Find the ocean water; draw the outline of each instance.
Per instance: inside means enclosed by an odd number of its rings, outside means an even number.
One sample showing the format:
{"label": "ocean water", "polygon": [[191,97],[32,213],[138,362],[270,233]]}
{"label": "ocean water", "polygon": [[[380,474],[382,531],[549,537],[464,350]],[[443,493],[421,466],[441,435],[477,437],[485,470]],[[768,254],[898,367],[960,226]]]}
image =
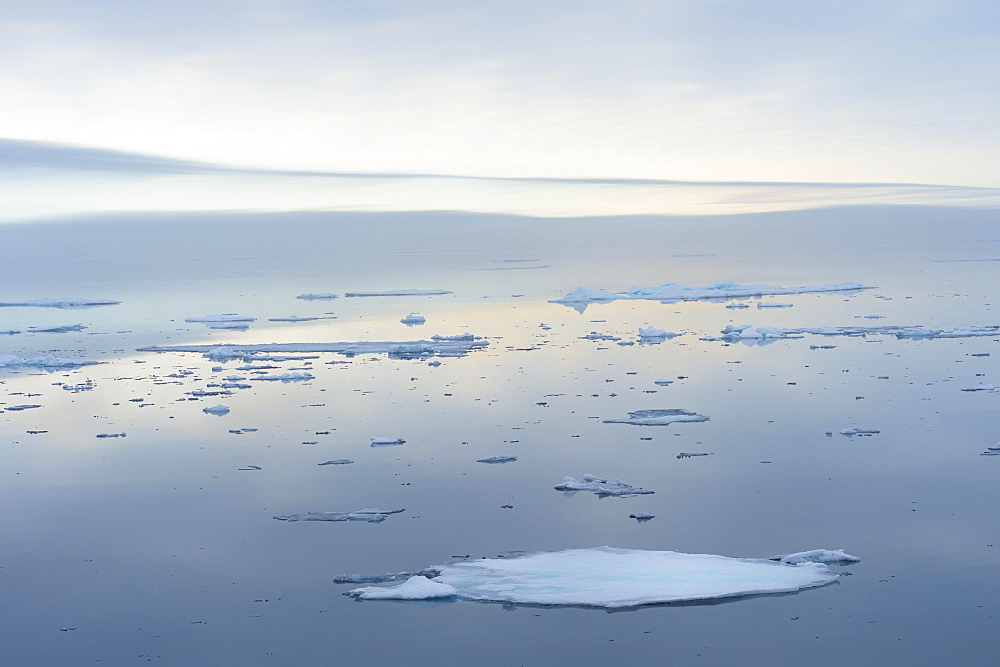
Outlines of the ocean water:
{"label": "ocean water", "polygon": [[[1000,458],[980,455],[1000,439],[999,392],[960,390],[1000,382],[998,337],[902,340],[890,335],[797,338],[762,344],[702,340],[733,324],[785,327],[858,326],[996,326],[1000,225],[992,206],[873,205],[790,209],[703,215],[541,217],[479,212],[121,212],[5,225],[0,301],[65,296],[118,299],[120,305],[75,309],[0,307],[0,328],[26,331],[0,338],[0,355],[69,357],[103,362],[73,370],[0,370],[0,502],[4,508],[0,568],[6,603],[1,635],[8,664],[566,664],[594,660],[631,664],[990,664],[1000,609]],[[353,601],[334,576],[416,570],[457,558],[604,546],[752,557],[837,547],[862,558],[833,585],[794,594],[642,607],[621,611],[446,601]],[[137,351],[145,346],[219,343],[407,341],[467,332],[490,344],[463,357],[400,359],[377,353],[280,362],[270,373],[310,372],[314,380],[289,383],[254,381],[226,396],[191,396],[228,375],[255,376],[193,353]],[[764,297],[791,308],[733,310],[721,302],[618,301],[578,310],[549,302],[580,286],[617,291],[669,282],[703,285],[725,280],[788,286],[855,281],[874,287],[857,293]],[[656,494],[628,498],[568,497],[553,489],[564,475],[617,477]],[[282,522],[271,517],[309,511],[349,511],[364,507],[406,508],[380,523]],[[711,421],[656,427],[601,423],[638,409],[696,410]],[[257,318],[246,331],[213,330],[184,318],[234,312]],[[438,296],[345,298],[344,292],[408,288],[451,290]],[[658,344],[638,343],[640,325],[684,334]],[[26,329],[80,323],[80,333],[29,333]],[[500,453],[519,457],[513,464],[485,465],[475,459]],[[404,437],[402,446],[370,447],[371,436]],[[338,292],[335,301],[299,301],[304,292]],[[299,323],[267,321],[290,314],[331,318]],[[220,418],[201,411],[220,402],[232,410]],[[880,430],[872,436],[841,436],[851,427]],[[411,312],[427,321],[411,328],[398,321]],[[594,332],[637,344],[580,338]],[[656,515],[643,524],[627,517],[637,511]],[[73,393],[62,388],[88,381],[94,388]],[[352,465],[317,466],[343,457]]]}

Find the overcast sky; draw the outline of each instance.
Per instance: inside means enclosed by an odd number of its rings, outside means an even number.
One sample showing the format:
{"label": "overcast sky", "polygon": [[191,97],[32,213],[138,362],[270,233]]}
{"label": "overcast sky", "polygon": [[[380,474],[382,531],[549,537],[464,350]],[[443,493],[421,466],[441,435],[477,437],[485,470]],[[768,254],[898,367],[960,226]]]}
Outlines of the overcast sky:
{"label": "overcast sky", "polygon": [[5,0],[0,9],[0,137],[54,142],[251,167],[529,177],[591,177],[750,181],[910,182],[1000,187],[1000,3],[930,0],[813,2],[809,0],[610,2],[590,0],[421,1],[221,0]]}

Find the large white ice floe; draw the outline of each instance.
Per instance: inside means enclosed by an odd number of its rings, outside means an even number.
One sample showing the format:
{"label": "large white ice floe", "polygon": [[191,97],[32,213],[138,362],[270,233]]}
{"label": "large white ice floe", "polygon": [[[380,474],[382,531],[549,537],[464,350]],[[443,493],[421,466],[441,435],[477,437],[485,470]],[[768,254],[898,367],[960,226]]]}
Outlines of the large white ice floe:
{"label": "large white ice floe", "polygon": [[277,515],[272,518],[277,520],[290,522],[301,521],[329,521],[333,522],[348,521],[360,521],[372,523],[378,523],[383,521],[390,515],[400,513],[405,509],[364,508],[351,512],[309,512],[287,515]]}
{"label": "large white ice floe", "polygon": [[819,549],[778,556],[774,556],[770,560],[776,560],[786,564],[795,565],[803,563],[812,563],[835,564],[855,563],[860,562],[860,558],[846,553],[843,549],[830,550],[824,549]]}
{"label": "large white ice floe", "polygon": [[354,597],[361,599],[375,600],[380,599],[405,600],[420,600],[455,597],[458,591],[452,586],[435,581],[424,576],[417,575],[409,578],[406,582],[392,587],[384,587],[372,586],[354,589],[349,593]]}
{"label": "large white ice floe", "polygon": [[373,291],[346,292],[344,297],[375,297],[398,296],[418,296],[441,295],[452,294],[452,291],[439,289],[403,289],[401,290]]}
{"label": "large white ice floe", "polygon": [[772,295],[783,295],[832,292],[837,293],[850,292],[868,289],[873,287],[853,282],[848,282],[820,285],[786,287],[756,284],[740,284],[733,282],[721,282],[703,286],[690,286],[674,283],[669,283],[648,287],[634,287],[622,293],[617,293],[580,287],[559,299],[550,302],[570,305],[607,302],[620,299],[640,299],[670,302],[704,300],[725,300]]}
{"label": "large white ice floe", "polygon": [[338,295],[335,293],[304,293],[296,296],[297,299],[306,300],[330,300],[338,298]]}
{"label": "large white ice floe", "polygon": [[568,495],[573,495],[577,492],[585,491],[594,493],[600,497],[607,497],[611,496],[622,497],[636,495],[648,495],[656,492],[633,486],[614,477],[610,480],[585,473],[579,480],[570,476],[565,476],[560,484],[556,485],[554,489],[563,491]]}
{"label": "large white ice floe", "polygon": [[642,410],[629,412],[629,417],[625,419],[606,419],[601,421],[605,423],[619,423],[646,426],[657,425],[666,425],[678,422],[702,422],[709,421],[710,417],[682,409],[656,409],[654,410]]}
{"label": "large white ice floe", "polygon": [[152,346],[137,348],[137,351],[166,352],[187,352],[200,353],[214,361],[246,358],[257,353],[337,353],[351,356],[359,354],[386,354],[409,357],[440,355],[445,356],[461,356],[475,349],[486,347],[490,342],[468,334],[463,334],[455,337],[434,337],[430,340],[395,342],[390,341],[317,343],[273,343],[242,345],[237,344]]}
{"label": "large white ice floe", "polygon": [[[833,583],[838,577],[823,563],[810,562],[794,565],[763,559],[736,558],[716,555],[597,547],[538,553],[520,557],[483,559],[436,566],[437,576],[428,581],[452,588],[456,599],[521,604],[622,608],[685,601],[709,600],[775,593],[786,593]],[[356,588],[346,594],[362,599],[423,599],[443,597],[447,588],[427,587],[428,598],[417,598],[415,594],[425,585],[410,579],[398,586]]]}
{"label": "large white ice floe", "polygon": [[701,340],[720,340],[730,342],[756,340],[774,340],[792,338],[800,338],[805,335],[838,336],[894,335],[899,339],[923,339],[979,337],[1000,335],[1000,326],[985,326],[981,327],[965,326],[952,329],[926,329],[922,327],[887,326],[856,326],[786,328],[768,327],[743,324],[726,326],[718,337],[706,337]]}
{"label": "large white ice floe", "polygon": [[108,305],[116,305],[121,303],[120,301],[104,299],[86,299],[78,298],[60,297],[58,298],[44,298],[31,300],[17,301],[0,301],[0,307],[44,307],[67,308]]}
{"label": "large white ice floe", "polygon": [[25,367],[44,369],[64,369],[98,364],[102,362],[95,361],[60,358],[53,356],[45,356],[30,358],[22,358],[9,354],[0,354],[0,369],[13,369]]}
{"label": "large white ice floe", "polygon": [[260,375],[250,378],[250,380],[265,381],[278,381],[286,383],[312,380],[316,377],[312,374],[307,372],[295,371],[295,372],[280,374],[268,374]]}

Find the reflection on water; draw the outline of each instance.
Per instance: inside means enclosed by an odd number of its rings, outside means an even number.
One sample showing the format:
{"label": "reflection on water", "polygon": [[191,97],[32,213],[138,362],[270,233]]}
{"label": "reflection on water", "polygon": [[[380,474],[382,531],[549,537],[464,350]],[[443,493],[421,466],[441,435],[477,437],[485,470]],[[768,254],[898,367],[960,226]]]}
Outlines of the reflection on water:
{"label": "reflection on water", "polygon": [[[2,634],[11,664],[131,663],[137,658],[170,664],[309,664],[331,660],[352,664],[562,664],[570,655],[621,662],[745,664],[916,662],[989,665],[997,612],[997,458],[979,455],[997,440],[996,392],[960,390],[997,383],[995,339],[899,340],[891,336],[808,337],[756,344],[703,339],[733,324],[794,328],[865,325],[958,327],[995,325],[993,264],[934,260],[1000,256],[994,210],[860,207],[731,217],[547,220],[472,215],[360,214],[133,216],[7,227],[18,252],[0,267],[3,300],[61,296],[115,298],[120,305],[69,311],[25,308],[0,309],[0,328],[25,331],[4,337],[1,353],[97,359],[106,363],[73,370],[21,369],[0,374],[0,405],[41,404],[42,408],[0,413],[4,536],[0,549],[8,608]],[[727,605],[670,605],[625,613],[453,603],[366,603],[349,600],[334,575],[414,570],[458,557],[603,546],[759,557],[817,548],[842,548],[862,558],[837,585],[789,596],[751,598]],[[723,280],[793,286],[854,281],[877,287],[860,293],[782,295],[791,308],[727,309],[725,303],[618,301],[577,311],[548,301],[580,286],[618,291],[666,282],[701,285]],[[412,358],[373,353],[262,361],[210,360],[197,353],[138,353],[146,345],[407,341],[467,331],[490,344],[460,357]],[[629,498],[567,497],[552,487],[585,473],[615,477],[656,493]],[[710,420],[653,427],[602,423],[637,410],[689,409]],[[310,512],[354,512],[366,508],[406,509],[381,522],[283,522],[271,518]],[[412,289],[452,290],[443,295],[302,300],[296,294]],[[252,315],[246,331],[216,330],[183,320],[208,313]],[[490,271],[504,259],[531,259],[537,271]],[[640,342],[639,326],[683,334],[658,343]],[[254,381],[255,376],[287,374],[314,375],[304,382]],[[62,333],[29,333],[28,326],[85,325]],[[372,447],[372,437],[402,438],[402,446]],[[499,454],[518,458],[502,466],[476,462]],[[418,312],[427,323],[412,329],[399,320]],[[223,417],[202,412],[216,403],[231,408]],[[849,428],[880,431],[868,436],[841,436]]]}

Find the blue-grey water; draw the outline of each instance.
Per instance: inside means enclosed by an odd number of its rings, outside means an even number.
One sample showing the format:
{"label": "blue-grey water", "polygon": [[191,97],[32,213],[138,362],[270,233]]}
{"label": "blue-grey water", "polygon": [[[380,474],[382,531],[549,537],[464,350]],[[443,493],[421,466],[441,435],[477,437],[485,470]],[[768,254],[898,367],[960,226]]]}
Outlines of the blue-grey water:
{"label": "blue-grey water", "polygon": [[[626,664],[991,664],[1000,614],[1000,458],[979,455],[1000,440],[999,392],[960,390],[1000,382],[998,337],[901,341],[888,335],[780,340],[764,346],[699,340],[733,323],[791,327],[913,325],[941,328],[997,324],[997,263],[941,260],[1000,258],[997,209],[918,206],[844,207],[712,216],[529,217],[464,213],[124,213],[4,226],[0,301],[63,296],[118,299],[122,304],[84,309],[1,308],[0,330],[82,323],[82,333],[20,333],[0,338],[0,355],[73,357],[104,362],[70,371],[0,370],[0,407],[40,403],[41,408],[0,413],[2,640],[7,664],[416,664],[546,665],[603,662]],[[352,586],[331,583],[336,574],[415,570],[464,556],[602,546],[760,557],[817,548],[842,548],[862,558],[835,585],[790,595],[638,608],[624,612],[460,602],[359,602],[341,595]],[[221,398],[186,395],[237,371],[194,354],[138,352],[148,344],[400,341],[466,332],[488,337],[489,347],[440,364],[376,354],[286,362],[273,372],[309,371],[316,379],[299,383],[259,382]],[[550,302],[580,285],[613,291],[668,282],[701,285],[724,280],[789,286],[855,281],[876,287],[856,294],[810,294],[763,299],[795,304],[789,308],[732,310],[722,303],[622,301],[576,310]],[[614,476],[657,493],[633,498],[566,497],[552,488],[564,475]],[[285,523],[273,515],[370,507],[406,508],[381,523]],[[685,408],[712,417],[709,422],[647,427],[600,423],[636,409]],[[451,295],[303,301],[299,293],[442,288]],[[247,331],[212,330],[184,318],[233,312],[257,317]],[[646,324],[684,334],[657,345],[580,339],[593,331],[633,342]],[[292,324],[266,321],[291,314],[337,318]],[[487,466],[474,460],[494,454],[517,455],[515,463]],[[403,446],[372,448],[370,436],[403,437]],[[840,436],[849,427],[879,429],[870,437]],[[413,311],[427,323],[409,328],[398,321]],[[220,418],[201,411],[219,402],[232,409]],[[70,393],[60,386],[88,381],[94,389]],[[657,516],[642,525],[627,517],[638,510]],[[712,452],[711,456],[677,459],[681,452]],[[343,457],[352,465],[317,466]]]}

